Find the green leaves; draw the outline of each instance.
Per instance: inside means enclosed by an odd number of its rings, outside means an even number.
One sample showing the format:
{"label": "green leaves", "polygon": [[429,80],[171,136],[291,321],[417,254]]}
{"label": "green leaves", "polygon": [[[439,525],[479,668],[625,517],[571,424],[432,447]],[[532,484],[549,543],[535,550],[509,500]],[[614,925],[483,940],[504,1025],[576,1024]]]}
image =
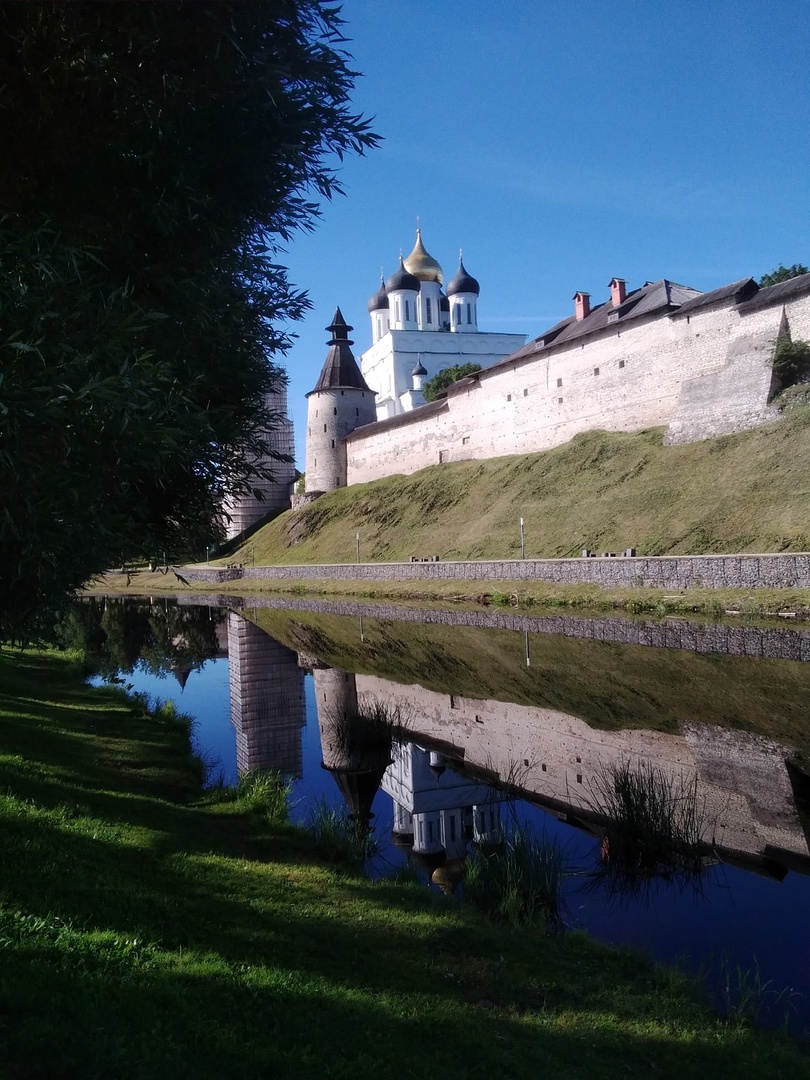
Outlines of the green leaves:
{"label": "green leaves", "polygon": [[362,152],[378,140],[347,104],[355,76],[334,44],[342,41],[338,12],[318,0],[260,3],[144,2],[135,4],[81,3],[0,5],[0,115],[5,139],[0,164],[0,365],[3,376],[0,430],[0,637],[36,622],[37,613],[107,566],[160,549],[176,558],[203,549],[220,534],[222,495],[247,491],[273,468],[262,399],[283,377],[276,361],[290,344],[289,325],[308,309],[307,297],[290,283],[276,253],[298,228],[311,228],[319,212],[317,200],[338,190],[333,166],[344,154]]}

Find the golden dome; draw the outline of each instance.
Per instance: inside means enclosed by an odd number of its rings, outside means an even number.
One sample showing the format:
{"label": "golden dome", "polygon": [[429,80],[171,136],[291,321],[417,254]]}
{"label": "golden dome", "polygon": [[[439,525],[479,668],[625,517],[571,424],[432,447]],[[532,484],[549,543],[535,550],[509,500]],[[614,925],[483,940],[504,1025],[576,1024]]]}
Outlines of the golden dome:
{"label": "golden dome", "polygon": [[443,272],[439,263],[427,253],[421,238],[421,229],[417,229],[416,242],[412,251],[404,261],[405,269],[419,279],[426,281],[435,281],[441,284],[443,280]]}

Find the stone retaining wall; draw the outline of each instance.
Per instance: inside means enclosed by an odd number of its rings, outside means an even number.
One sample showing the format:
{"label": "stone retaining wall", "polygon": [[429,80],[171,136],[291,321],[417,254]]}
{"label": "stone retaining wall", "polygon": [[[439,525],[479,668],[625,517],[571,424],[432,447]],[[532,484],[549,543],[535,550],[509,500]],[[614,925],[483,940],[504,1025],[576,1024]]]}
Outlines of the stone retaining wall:
{"label": "stone retaining wall", "polygon": [[493,583],[500,581],[541,581],[559,584],[595,584],[603,586],[652,587],[678,590],[690,587],[719,588],[810,588],[810,553],[792,554],[730,555],[615,558],[538,559],[492,561],[375,563],[275,566],[235,568],[183,568],[182,573],[188,580],[215,583],[240,579],[289,580],[392,581],[415,580],[428,581],[452,579]]}

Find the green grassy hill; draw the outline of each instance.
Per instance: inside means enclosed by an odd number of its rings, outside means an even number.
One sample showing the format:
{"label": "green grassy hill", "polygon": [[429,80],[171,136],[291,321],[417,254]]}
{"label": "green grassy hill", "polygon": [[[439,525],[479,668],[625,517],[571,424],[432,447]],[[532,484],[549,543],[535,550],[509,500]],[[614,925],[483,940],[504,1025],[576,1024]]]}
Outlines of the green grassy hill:
{"label": "green grassy hill", "polygon": [[808,550],[810,546],[810,405],[790,411],[780,422],[749,432],[676,447],[663,446],[663,428],[629,434],[586,432],[564,445],[538,454],[438,465],[409,476],[395,476],[329,493],[299,512],[285,512],[253,536],[233,558],[263,564],[355,561],[358,531],[363,560],[398,560],[435,554],[443,558],[507,558],[520,554],[519,517],[525,518],[526,556],[571,556],[583,549],[620,551],[631,546],[649,555]]}

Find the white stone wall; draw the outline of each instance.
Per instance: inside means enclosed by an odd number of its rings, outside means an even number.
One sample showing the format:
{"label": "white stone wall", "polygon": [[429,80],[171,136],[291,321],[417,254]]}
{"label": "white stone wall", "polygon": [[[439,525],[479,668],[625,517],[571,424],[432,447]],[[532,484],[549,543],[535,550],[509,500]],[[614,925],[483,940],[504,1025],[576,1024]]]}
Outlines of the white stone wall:
{"label": "white stone wall", "polygon": [[[537,356],[504,362],[480,374],[476,382],[449,394],[443,412],[422,418],[418,409],[391,427],[384,424],[353,435],[347,442],[347,473],[349,485],[396,473],[409,474],[439,462],[534,452],[559,445],[585,430],[631,431],[669,424],[677,413],[683,386],[694,380],[717,373],[745,353],[741,340],[767,337],[774,345],[782,322],[783,305],[742,315],[730,304],[724,302],[686,316],[658,316],[610,326],[586,341],[551,346]],[[792,339],[810,339],[810,297],[804,295],[783,306]],[[754,423],[763,421],[768,389],[763,380],[752,377],[747,398],[736,412]],[[720,391],[706,415],[722,414],[728,386],[719,381]],[[761,365],[761,350],[753,349],[750,364]],[[367,354],[370,366],[383,358],[371,350]],[[691,437],[704,437],[715,432],[702,429]]]}
{"label": "white stone wall", "polygon": [[306,484],[309,492],[329,491],[346,484],[346,436],[358,426],[371,423],[375,416],[374,397],[372,393],[353,388],[335,388],[309,393],[308,398],[306,453]]}

